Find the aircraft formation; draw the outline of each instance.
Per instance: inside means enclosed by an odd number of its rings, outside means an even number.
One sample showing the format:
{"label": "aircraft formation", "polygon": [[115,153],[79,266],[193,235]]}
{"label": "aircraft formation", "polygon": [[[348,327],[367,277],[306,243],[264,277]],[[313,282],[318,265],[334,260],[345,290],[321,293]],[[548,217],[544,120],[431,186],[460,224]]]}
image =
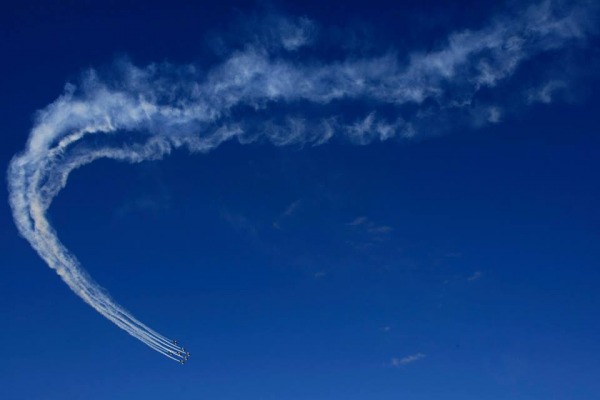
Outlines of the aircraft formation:
{"label": "aircraft formation", "polygon": [[171,345],[169,343],[169,350],[165,353],[166,356],[183,365],[188,361],[190,356],[190,352],[183,347],[179,347],[177,340],[173,340]]}

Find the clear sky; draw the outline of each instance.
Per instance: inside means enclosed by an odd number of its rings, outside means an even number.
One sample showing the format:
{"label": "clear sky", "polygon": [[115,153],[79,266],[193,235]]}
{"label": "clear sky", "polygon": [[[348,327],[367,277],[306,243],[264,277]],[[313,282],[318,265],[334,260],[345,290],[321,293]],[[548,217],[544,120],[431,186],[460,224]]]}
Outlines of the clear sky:
{"label": "clear sky", "polygon": [[[74,294],[19,233],[13,220],[6,180],[0,190],[0,399],[349,399],[600,399],[600,291],[600,184],[600,157],[597,7],[591,2],[506,3],[413,1],[325,2],[157,2],[127,1],[97,2],[17,2],[0,7],[0,73],[0,164],[5,171],[14,155],[24,150],[33,126],[52,126],[57,138],[108,119],[113,133],[85,139],[64,151],[67,162],[98,149],[128,149],[151,138],[167,142],[171,155],[132,164],[103,158],[74,171],[46,214],[61,240],[93,278],[140,321],[168,337],[178,339],[193,355],[183,367],[163,357],[101,316]],[[210,145],[198,153],[176,143],[193,138],[205,138]],[[147,102],[159,109],[138,118],[134,111]],[[228,141],[213,132],[227,126]],[[45,107],[66,93],[53,109]],[[113,106],[117,93],[127,97]]]}

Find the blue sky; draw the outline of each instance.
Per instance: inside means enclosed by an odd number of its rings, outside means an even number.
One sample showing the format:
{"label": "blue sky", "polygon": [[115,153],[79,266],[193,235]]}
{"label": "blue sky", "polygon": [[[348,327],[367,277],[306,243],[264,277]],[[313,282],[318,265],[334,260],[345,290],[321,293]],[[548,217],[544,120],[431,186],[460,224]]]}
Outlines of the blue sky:
{"label": "blue sky", "polygon": [[[170,149],[170,156],[132,164],[102,158],[73,172],[47,212],[47,220],[84,268],[120,304],[153,329],[184,344],[193,356],[183,367],[169,360],[103,318],[72,292],[18,233],[8,201],[0,202],[0,249],[3,278],[0,282],[0,396],[9,399],[109,398],[312,399],[588,399],[600,396],[600,324],[595,317],[600,303],[600,214],[597,209],[600,138],[594,116],[598,108],[596,9],[584,2],[483,5],[479,2],[348,3],[342,9],[320,2],[226,2],[196,5],[128,2],[3,5],[0,13],[1,49],[9,58],[1,65],[2,165],[7,168],[12,157],[24,149],[33,127],[50,127],[48,148],[30,150],[27,167],[51,174],[97,150],[130,149],[151,138]],[[42,164],[57,141],[78,129],[89,128],[113,132],[80,139],[48,170]],[[0,186],[1,198],[9,198],[7,185]],[[149,115],[136,116],[142,104]]]}

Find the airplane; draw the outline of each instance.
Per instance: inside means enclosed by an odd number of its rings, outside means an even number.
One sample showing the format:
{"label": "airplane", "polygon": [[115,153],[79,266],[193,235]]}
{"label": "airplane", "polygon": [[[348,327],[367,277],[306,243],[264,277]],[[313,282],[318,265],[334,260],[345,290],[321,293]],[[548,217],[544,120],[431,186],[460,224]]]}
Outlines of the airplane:
{"label": "airplane", "polygon": [[181,365],[182,363],[182,366],[185,362],[185,359],[184,361],[183,359],[179,361]]}
{"label": "airplane", "polygon": [[177,340],[174,339],[173,342],[173,344],[177,345]]}

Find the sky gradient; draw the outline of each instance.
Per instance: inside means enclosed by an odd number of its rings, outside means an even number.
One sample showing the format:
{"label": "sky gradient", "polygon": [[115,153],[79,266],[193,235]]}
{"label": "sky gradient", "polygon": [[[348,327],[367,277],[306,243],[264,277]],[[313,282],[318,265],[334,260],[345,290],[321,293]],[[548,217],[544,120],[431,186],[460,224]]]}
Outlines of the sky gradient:
{"label": "sky gradient", "polygon": [[[70,291],[18,233],[7,201],[0,205],[2,269],[0,315],[3,320],[0,372],[2,398],[94,398],[329,399],[455,398],[460,399],[587,399],[599,396],[600,353],[598,311],[600,215],[597,210],[600,137],[594,118],[598,105],[596,7],[587,2],[486,5],[406,2],[400,5],[349,3],[345,10],[308,3],[236,3],[208,6],[92,2],[51,6],[31,3],[3,7],[2,22],[5,84],[0,99],[4,135],[0,156],[7,169],[14,154],[27,150],[7,174],[14,208],[36,218],[32,200],[52,201],[53,178],[101,154],[103,158],[74,171],[46,215],[64,245],[114,299],[151,328],[184,344],[193,354],[185,367],[170,362],[109,323]],[[59,140],[82,128],[90,133],[47,163]],[[36,170],[49,179],[17,202],[20,179],[30,185]],[[28,215],[19,229],[30,242],[41,236]],[[134,158],[135,164],[105,158]]]}

